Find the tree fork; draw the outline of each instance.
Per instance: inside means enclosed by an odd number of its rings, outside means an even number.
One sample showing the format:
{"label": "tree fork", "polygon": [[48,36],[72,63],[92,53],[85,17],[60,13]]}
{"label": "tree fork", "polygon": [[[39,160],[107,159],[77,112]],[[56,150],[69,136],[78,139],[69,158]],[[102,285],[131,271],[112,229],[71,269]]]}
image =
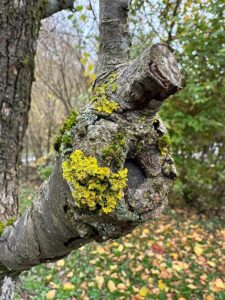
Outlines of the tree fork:
{"label": "tree fork", "polygon": [[[54,171],[50,177],[41,187],[31,207],[11,227],[6,227],[0,239],[0,276],[6,280],[15,271],[20,272],[38,264],[59,259],[88,242],[95,240],[100,242],[125,235],[138,225],[153,219],[160,214],[167,202],[168,189],[176,175],[176,170],[171,155],[169,138],[161,120],[156,114],[164,100],[169,96],[181,88],[181,76],[174,56],[169,48],[165,45],[158,44],[148,49],[138,58],[133,62],[128,62],[128,40],[127,23],[128,1],[123,0],[117,1],[107,8],[108,0],[101,0],[101,43],[98,68],[98,77],[91,98],[91,103],[83,109],[70,129],[65,132],[63,137]],[[107,187],[99,186],[105,190],[110,189],[110,193],[117,191],[117,200],[109,198],[109,210],[106,214],[102,209],[103,202],[98,202],[98,198],[94,199],[95,210],[91,209],[89,198],[80,198],[78,191],[85,187],[87,191],[91,190],[90,174],[95,174],[96,170],[107,173],[104,180],[111,180]],[[72,159],[70,155],[76,153],[80,155],[80,160],[84,165],[83,173],[88,175],[85,182],[71,175],[71,181],[66,181],[65,170],[63,162],[68,162]],[[121,171],[128,168],[127,188],[119,189],[114,185]],[[120,19],[123,25],[118,30],[118,40],[112,32],[111,22],[115,27],[118,22],[111,21],[116,16]],[[96,169],[92,170],[84,164],[90,160]],[[110,35],[114,42],[110,44]],[[82,166],[74,165],[75,169]],[[31,86],[26,85],[29,91]]]}

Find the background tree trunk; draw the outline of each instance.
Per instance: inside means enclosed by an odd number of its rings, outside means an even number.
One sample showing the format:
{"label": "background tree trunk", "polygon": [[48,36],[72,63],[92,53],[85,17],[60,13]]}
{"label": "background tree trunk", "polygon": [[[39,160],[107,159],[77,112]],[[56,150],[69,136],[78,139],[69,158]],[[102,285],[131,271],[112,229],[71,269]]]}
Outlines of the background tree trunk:
{"label": "background tree trunk", "polygon": [[0,221],[4,221],[18,214],[18,172],[23,139],[28,123],[28,113],[30,106],[30,94],[33,77],[34,67],[34,58],[36,47],[36,42],[40,20],[40,13],[38,5],[36,1],[25,1],[23,9],[16,5],[17,2],[11,1],[4,1],[0,6],[0,66],[1,70],[0,75],[0,122],[1,126],[0,135]]}
{"label": "background tree trunk", "polygon": [[[21,155],[23,138],[25,134],[28,122],[28,114],[30,106],[30,102],[31,88],[34,75],[34,58],[36,50],[36,43],[40,27],[40,22],[43,17],[48,16],[62,9],[72,7],[73,1],[30,1],[23,1],[3,0],[0,4],[0,222],[4,222],[16,216],[18,212],[18,187],[20,156]],[[13,299],[13,283],[14,279],[10,276],[0,275],[0,300]]]}

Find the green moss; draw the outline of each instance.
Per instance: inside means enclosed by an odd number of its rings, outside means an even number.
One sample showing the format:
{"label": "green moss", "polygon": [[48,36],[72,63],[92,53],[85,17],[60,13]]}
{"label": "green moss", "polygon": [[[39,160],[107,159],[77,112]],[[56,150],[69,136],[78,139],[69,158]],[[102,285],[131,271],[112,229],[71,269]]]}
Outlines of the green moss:
{"label": "green moss", "polygon": [[72,147],[72,139],[70,135],[65,133],[62,137],[62,142],[66,148],[68,148]]}
{"label": "green moss", "polygon": [[32,61],[29,55],[26,55],[23,60],[23,64],[25,65],[29,65],[32,64]]}
{"label": "green moss", "polygon": [[91,103],[96,102],[93,107],[96,110],[100,112],[103,112],[107,114],[113,114],[111,113],[119,108],[119,104],[114,101],[107,99],[106,93],[109,91],[113,93],[115,93],[117,89],[116,81],[117,75],[117,73],[113,72],[109,77],[108,81],[100,86],[96,86],[96,87],[93,94],[90,98],[90,101]]}
{"label": "green moss", "polygon": [[157,145],[160,152],[162,156],[165,156],[166,154],[171,152],[171,142],[170,138],[168,134],[164,134],[164,135],[160,137],[157,141]]}
{"label": "green moss", "polygon": [[104,213],[111,213],[116,206],[118,201],[122,199],[123,195],[123,190],[126,186],[127,180],[127,169],[122,169],[115,173],[111,172],[110,168],[106,167],[102,167],[98,165],[96,158],[89,156],[88,158],[81,150],[77,150],[71,154],[69,159],[64,161],[62,164],[63,176],[73,189],[72,194],[76,203],[79,208],[85,207],[91,210],[99,210]]}
{"label": "green moss", "polygon": [[65,146],[66,147],[72,147],[72,141],[71,137],[68,132],[70,131],[70,130],[76,123],[77,118],[78,114],[76,111],[72,111],[69,116],[64,122],[62,128],[60,129],[60,133],[55,139],[54,144],[54,148],[58,153],[60,150],[60,149],[62,142]]}
{"label": "green moss", "polygon": [[108,162],[110,166],[115,167],[115,169],[116,169],[120,168],[123,161],[123,155],[126,151],[126,147],[125,133],[121,132],[118,132],[114,137],[111,144],[107,147],[102,150],[103,159],[107,162]]}
{"label": "green moss", "polygon": [[4,223],[0,222],[0,237],[4,231],[4,230],[6,226]]}
{"label": "green moss", "polygon": [[12,226],[16,220],[16,218],[12,218],[10,219],[5,222],[0,222],[0,236],[3,234],[4,230],[7,226]]}

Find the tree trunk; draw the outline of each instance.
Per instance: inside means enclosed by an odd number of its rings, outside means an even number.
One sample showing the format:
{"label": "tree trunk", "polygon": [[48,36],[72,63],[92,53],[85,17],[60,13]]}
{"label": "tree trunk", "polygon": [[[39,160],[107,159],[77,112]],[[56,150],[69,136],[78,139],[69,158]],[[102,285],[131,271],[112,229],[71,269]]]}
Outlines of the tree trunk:
{"label": "tree trunk", "polygon": [[[128,0],[117,0],[112,2],[100,0],[100,48],[97,80],[89,103],[60,138],[59,152],[54,172],[41,187],[31,208],[11,226],[6,227],[0,238],[0,281],[4,282],[2,289],[2,299],[12,299],[7,294],[11,289],[14,275],[38,264],[59,259],[88,242],[93,240],[100,241],[118,237],[128,233],[136,226],[152,219],[159,215],[166,204],[168,189],[172,181],[176,176],[176,171],[170,151],[169,139],[164,126],[156,114],[165,99],[181,88],[181,78],[174,55],[166,45],[158,44],[144,51],[142,55],[133,62],[129,62],[129,37],[127,27]],[[23,136],[27,125],[27,119],[30,102],[30,92],[33,75],[33,64],[40,19],[62,8],[59,1],[50,1],[43,8],[43,2],[27,1],[21,6],[15,7],[15,1],[7,1],[0,8],[2,25],[0,42],[2,71],[0,84],[1,94],[1,152],[0,156],[1,196],[0,204],[1,220],[5,221],[17,212],[17,184],[18,165]],[[68,7],[70,1],[61,1]]]}
{"label": "tree trunk", "polygon": [[[30,106],[30,100],[31,88],[34,72],[34,58],[36,50],[36,43],[40,26],[40,22],[43,17],[48,16],[62,9],[71,7],[74,1],[33,1],[35,0],[24,1],[2,0],[0,6],[0,105],[0,222],[4,222],[16,216],[18,212],[18,186],[20,155],[21,155],[23,138],[28,124],[28,114]],[[13,279],[9,276],[2,276],[2,292],[0,299],[12,299],[13,289]]]}
{"label": "tree trunk", "polygon": [[1,126],[0,135],[0,221],[4,221],[18,214],[18,174],[22,142],[28,122],[28,113],[30,105],[30,96],[31,84],[33,79],[34,63],[34,59],[39,22],[33,14],[37,9],[37,5],[30,1],[21,9],[17,6],[15,1],[3,1],[0,7],[0,65],[1,69],[0,78],[0,110],[1,108],[0,122]]}

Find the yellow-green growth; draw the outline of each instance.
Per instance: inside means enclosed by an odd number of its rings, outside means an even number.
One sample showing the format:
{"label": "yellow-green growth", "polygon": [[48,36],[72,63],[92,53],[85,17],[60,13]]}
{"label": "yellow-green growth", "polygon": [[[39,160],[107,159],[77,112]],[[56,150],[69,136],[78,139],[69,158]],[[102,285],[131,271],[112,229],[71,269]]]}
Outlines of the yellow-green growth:
{"label": "yellow-green growth", "polygon": [[14,223],[16,219],[17,218],[12,218],[10,219],[3,223],[4,222],[0,222],[0,237],[4,231],[4,229],[8,226],[12,226]]}
{"label": "yellow-green growth", "polygon": [[95,87],[94,92],[90,99],[91,104],[92,103],[96,101],[96,102],[93,107],[96,110],[100,112],[103,112],[107,114],[111,114],[116,110],[119,108],[119,104],[114,101],[107,99],[106,92],[107,90],[113,93],[115,93],[117,89],[116,81],[117,75],[117,73],[112,73],[109,78],[108,82],[103,84],[100,86],[96,86],[96,89]]}
{"label": "yellow-green growth", "polygon": [[60,149],[61,144],[64,143],[66,147],[68,147],[72,146],[72,140],[70,136],[65,134],[67,133],[66,132],[70,131],[70,130],[76,123],[77,118],[78,114],[76,111],[72,111],[69,116],[64,122],[62,128],[60,129],[60,133],[55,139],[54,143],[54,147],[56,151],[59,151]]}
{"label": "yellow-green growth", "polygon": [[94,109],[100,112],[103,112],[108,114],[112,114],[113,112],[119,108],[119,104],[113,101],[110,101],[106,99],[101,98],[103,99],[98,100],[96,104],[94,105]]}
{"label": "yellow-green growth", "polygon": [[127,185],[127,169],[123,169],[115,173],[111,172],[110,168],[106,167],[102,167],[98,165],[96,158],[91,156],[87,156],[80,150],[75,150],[70,156],[70,158],[62,163],[63,176],[73,189],[72,195],[73,195],[75,202],[80,208],[87,207],[91,210],[99,210],[107,214],[113,211],[117,204],[123,197],[123,190]]}
{"label": "yellow-green growth", "polygon": [[157,145],[160,152],[162,156],[164,156],[171,151],[171,142],[170,138],[168,134],[166,134],[164,135],[157,140]]}
{"label": "yellow-green growth", "polygon": [[117,132],[114,137],[111,144],[106,147],[102,149],[102,154],[105,161],[109,162],[110,167],[111,166],[115,166],[116,170],[118,167],[119,169],[124,158],[123,155],[126,151],[126,147],[127,147],[126,143],[125,134],[124,132]]}

